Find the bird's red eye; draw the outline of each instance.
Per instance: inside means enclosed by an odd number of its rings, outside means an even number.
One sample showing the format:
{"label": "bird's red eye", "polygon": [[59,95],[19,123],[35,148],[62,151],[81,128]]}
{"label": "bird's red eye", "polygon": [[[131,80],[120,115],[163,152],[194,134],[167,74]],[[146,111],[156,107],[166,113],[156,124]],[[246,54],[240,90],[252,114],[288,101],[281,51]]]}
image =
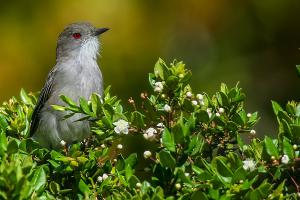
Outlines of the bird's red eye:
{"label": "bird's red eye", "polygon": [[81,34],[79,33],[74,33],[73,36],[73,38],[77,39],[81,38]]}

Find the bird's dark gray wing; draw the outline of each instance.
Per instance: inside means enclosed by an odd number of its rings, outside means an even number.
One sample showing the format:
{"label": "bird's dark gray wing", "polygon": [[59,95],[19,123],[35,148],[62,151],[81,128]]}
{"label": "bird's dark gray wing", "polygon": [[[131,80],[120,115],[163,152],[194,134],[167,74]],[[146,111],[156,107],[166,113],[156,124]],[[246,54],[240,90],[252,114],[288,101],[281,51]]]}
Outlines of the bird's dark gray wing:
{"label": "bird's dark gray wing", "polygon": [[39,123],[40,117],[40,112],[43,107],[45,103],[49,98],[52,90],[54,79],[54,75],[56,72],[56,68],[52,69],[48,75],[47,80],[43,88],[40,93],[39,98],[32,114],[31,121],[30,132],[30,136],[32,136],[36,130]]}

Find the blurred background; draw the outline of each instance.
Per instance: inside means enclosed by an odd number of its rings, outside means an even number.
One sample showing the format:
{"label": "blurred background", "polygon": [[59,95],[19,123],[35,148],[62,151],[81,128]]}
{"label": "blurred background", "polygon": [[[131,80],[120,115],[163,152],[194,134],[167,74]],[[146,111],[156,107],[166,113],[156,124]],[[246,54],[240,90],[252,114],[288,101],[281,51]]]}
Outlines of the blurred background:
{"label": "blurred background", "polygon": [[34,92],[41,89],[49,71],[55,63],[55,52],[57,36],[67,24],[79,21],[88,21],[99,27],[111,27],[110,31],[102,35],[101,41],[103,45],[100,62],[106,85],[112,85],[112,92],[118,95],[125,103],[129,97],[138,97],[141,91],[149,89],[147,85],[147,75],[152,69],[159,56],[169,63],[174,59],[183,60],[193,73],[192,86],[195,92],[205,91],[211,94],[217,90],[222,81],[233,87],[239,81],[247,96],[246,107],[249,112],[259,111],[262,118],[257,128],[259,135],[270,134],[276,126],[270,103],[271,99],[284,103],[293,99],[299,101],[300,93],[300,81],[296,74],[295,65],[300,63],[300,20],[299,16],[300,0],[230,0],[189,0],[183,1],[175,0],[153,1],[130,0],[126,1],[110,0],[61,1],[57,0],[47,1],[1,1],[0,14],[0,101],[6,100],[12,96],[17,96],[21,88]]}

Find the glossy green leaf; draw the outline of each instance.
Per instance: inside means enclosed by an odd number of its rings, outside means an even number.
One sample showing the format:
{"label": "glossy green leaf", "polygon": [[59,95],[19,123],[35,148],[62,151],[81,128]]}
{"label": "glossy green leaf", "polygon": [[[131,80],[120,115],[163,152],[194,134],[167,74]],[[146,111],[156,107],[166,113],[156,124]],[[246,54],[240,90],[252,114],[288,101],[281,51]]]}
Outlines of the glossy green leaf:
{"label": "glossy green leaf", "polygon": [[294,151],[292,146],[289,141],[286,137],[284,137],[282,145],[283,145],[283,153],[289,157],[290,159],[294,158]]}
{"label": "glossy green leaf", "polygon": [[169,151],[174,152],[175,152],[175,144],[173,135],[171,135],[171,134],[167,128],[164,128],[164,130],[162,134],[162,142],[163,146],[169,150]]}
{"label": "glossy green leaf", "polygon": [[170,153],[170,152],[163,150],[161,150],[158,155],[160,161],[162,165],[162,166],[167,167],[171,169],[174,169],[176,165],[176,163],[175,159]]}
{"label": "glossy green leaf", "polygon": [[266,136],[264,140],[265,144],[265,147],[267,152],[270,156],[274,156],[277,160],[279,156],[279,155],[277,147],[275,145],[270,137]]}

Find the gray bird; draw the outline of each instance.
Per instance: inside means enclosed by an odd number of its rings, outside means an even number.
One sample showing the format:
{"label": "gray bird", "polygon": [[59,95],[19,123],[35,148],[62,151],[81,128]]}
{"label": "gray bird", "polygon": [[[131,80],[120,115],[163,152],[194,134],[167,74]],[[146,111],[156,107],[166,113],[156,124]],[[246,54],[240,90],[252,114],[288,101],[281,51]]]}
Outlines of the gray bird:
{"label": "gray bird", "polygon": [[97,59],[99,48],[98,36],[110,29],[107,28],[96,28],[89,23],[75,23],[67,26],[59,36],[57,44],[56,55],[56,63],[52,70],[48,74],[47,80],[41,92],[36,106],[33,112],[30,133],[33,139],[39,142],[42,147],[57,149],[64,143],[70,144],[75,141],[80,141],[90,135],[90,127],[88,121],[75,121],[85,116],[80,114],[76,114],[66,120],[62,118],[67,114],[53,109],[51,105],[65,105],[63,101],[60,99],[60,95],[65,95],[69,97],[75,102],[79,102],[80,97],[88,99],[93,92],[103,95],[103,83],[102,74],[97,63]]}

